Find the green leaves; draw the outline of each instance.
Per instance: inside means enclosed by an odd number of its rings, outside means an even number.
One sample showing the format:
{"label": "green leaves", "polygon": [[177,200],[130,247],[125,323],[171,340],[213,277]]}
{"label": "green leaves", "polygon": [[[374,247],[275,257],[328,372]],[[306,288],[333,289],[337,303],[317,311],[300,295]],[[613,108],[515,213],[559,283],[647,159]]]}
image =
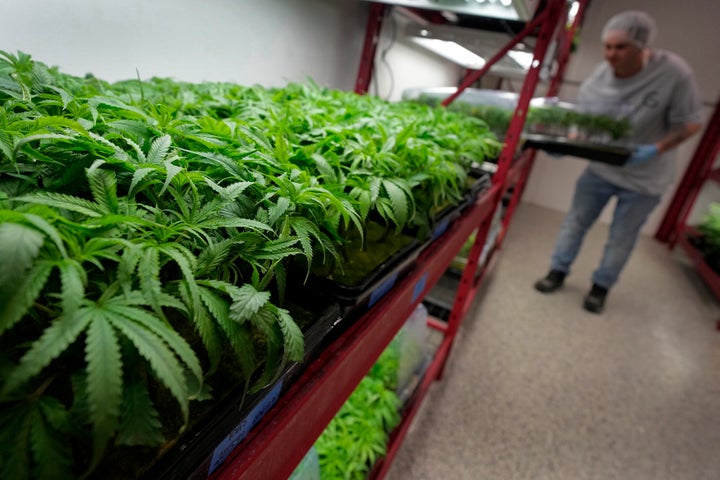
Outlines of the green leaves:
{"label": "green leaves", "polygon": [[0,290],[12,289],[12,284],[25,276],[25,272],[30,268],[44,242],[44,235],[32,228],[16,223],[2,223],[0,227],[0,249],[3,253],[0,257]]}
{"label": "green leaves", "polygon": [[269,303],[270,296],[268,292],[262,292],[255,289],[252,285],[246,284],[239,288],[228,289],[231,294],[233,302],[230,308],[230,319],[240,323],[250,320],[257,325],[270,337],[274,336],[268,329],[272,328],[272,323],[277,323],[282,333],[282,341],[286,359],[297,361],[302,359],[304,348],[303,337],[302,333],[286,310],[278,308]]}
{"label": "green leaves", "polygon": [[68,316],[59,318],[46,328],[40,338],[34,342],[20,360],[19,365],[10,372],[0,391],[0,398],[5,397],[36,375],[53,360],[66,350],[78,337],[88,325],[91,319],[91,312],[87,309],[81,309]]}
{"label": "green leaves", "polygon": [[0,291],[0,335],[8,330],[21,320],[39,296],[48,279],[52,269],[52,265],[48,263],[39,263],[33,267],[24,275],[15,282],[12,286],[4,287]]}
{"label": "green leaves", "polygon": [[[427,217],[434,206],[460,197],[466,165],[492,151],[480,121],[453,112],[326,89],[314,84],[291,84],[280,90],[215,83],[190,84],[163,79],[109,83],[93,78],[76,78],[32,60],[29,55],[0,52],[0,347],[3,375],[0,381],[0,412],[11,411],[17,415],[0,418],[0,464],[9,478],[49,477],[48,465],[55,463],[59,477],[81,464],[90,472],[103,461],[103,452],[113,444],[154,446],[189,423],[192,403],[226,387],[212,384],[216,375],[258,389],[273,381],[289,362],[303,360],[304,337],[283,303],[286,287],[308,275],[313,264],[342,260],[341,248],[350,238],[364,240],[369,223],[400,230]],[[360,465],[381,451],[377,445],[361,451]],[[83,448],[70,452],[68,445],[93,446],[90,459]],[[69,414],[79,421],[74,429],[66,427]]]}
{"label": "green leaves", "polygon": [[67,438],[70,429],[69,414],[65,407],[53,397],[43,396],[21,403],[0,411],[0,479],[16,479],[37,478],[70,479],[76,478],[72,471],[72,450]]}
{"label": "green leaves", "polygon": [[111,324],[110,315],[101,310],[87,309],[93,313],[93,320],[88,325],[86,342],[87,382],[87,391],[94,436],[93,460],[91,464],[91,470],[99,461],[110,439],[116,430],[119,419],[122,389],[122,364],[120,354],[119,340]]}
{"label": "green leaves", "polygon": [[304,353],[304,346],[303,335],[299,328],[295,323],[287,310],[277,308],[275,311],[277,315],[277,321],[283,334],[285,355],[289,360],[296,361],[301,361]]}
{"label": "green leaves", "polygon": [[697,227],[700,233],[702,234],[704,242],[707,246],[709,251],[705,253],[712,253],[720,251],[720,203],[714,203],[709,204],[708,210],[703,216]]}
{"label": "green leaves", "polygon": [[386,389],[381,381],[370,376],[366,376],[357,387],[317,441],[315,445],[319,455],[322,478],[365,478],[377,460],[386,454],[388,433],[399,421],[398,409],[401,403],[394,392]]}
{"label": "green leaves", "polygon": [[136,446],[160,446],[164,440],[161,430],[161,421],[157,410],[150,399],[146,388],[142,384],[132,383],[126,386],[123,398],[121,422],[116,440],[117,445]]}
{"label": "green leaves", "polygon": [[230,308],[230,314],[232,319],[237,322],[242,323],[257,314],[260,308],[268,302],[271,295],[267,292],[258,292],[253,286],[246,284],[232,292],[232,296],[233,302]]}

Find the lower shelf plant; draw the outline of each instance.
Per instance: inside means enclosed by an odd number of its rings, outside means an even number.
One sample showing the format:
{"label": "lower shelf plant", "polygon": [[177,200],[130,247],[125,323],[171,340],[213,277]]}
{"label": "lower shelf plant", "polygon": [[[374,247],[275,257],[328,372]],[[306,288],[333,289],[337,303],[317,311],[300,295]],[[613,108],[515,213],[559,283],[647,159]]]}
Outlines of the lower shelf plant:
{"label": "lower shelf plant", "polygon": [[400,421],[399,409],[402,403],[395,391],[397,386],[398,350],[390,348],[385,351],[371,371],[360,383],[316,442],[315,447],[319,456],[320,468],[320,476],[321,480],[340,479],[364,479],[377,461],[386,454],[389,433]]}

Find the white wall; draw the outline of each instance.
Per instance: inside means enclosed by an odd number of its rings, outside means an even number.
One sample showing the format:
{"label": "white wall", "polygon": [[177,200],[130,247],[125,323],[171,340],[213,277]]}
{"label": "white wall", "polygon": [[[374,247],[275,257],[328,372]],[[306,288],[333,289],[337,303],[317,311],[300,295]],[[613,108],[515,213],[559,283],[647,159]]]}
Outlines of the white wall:
{"label": "white wall", "polygon": [[[682,2],[662,3],[651,0],[596,0],[591,2],[581,33],[579,50],[572,57],[565,77],[567,81],[561,91],[560,96],[567,99],[573,99],[577,90],[577,83],[585,77],[596,63],[602,61],[600,38],[602,28],[606,20],[615,13],[627,9],[640,9],[648,11],[655,18],[659,33],[655,43],[657,47],[674,51],[682,56],[694,68],[703,99],[706,103],[704,114],[707,120],[719,95],[720,64],[717,60],[717,27],[720,23],[720,11],[717,0],[689,0]],[[554,159],[540,153],[529,181],[524,197],[524,201],[566,212],[571,200],[574,183],[586,164],[586,160],[571,158]],[[644,227],[643,233],[654,234],[675,191],[675,185],[667,193]],[[679,180],[701,137],[697,135],[679,147],[678,158]],[[706,204],[713,199],[720,201],[719,189],[715,190],[704,190],[693,218],[701,214]],[[607,208],[601,217],[601,221],[609,223],[611,210]]]}
{"label": "white wall", "polygon": [[108,81],[135,78],[137,69],[142,79],[157,76],[189,81],[231,81],[247,85],[282,86],[289,82],[312,78],[320,85],[352,91],[360,61],[368,4],[356,0],[23,0],[0,0],[0,50],[14,53],[18,50],[31,54],[34,58],[76,76],[89,72]]}

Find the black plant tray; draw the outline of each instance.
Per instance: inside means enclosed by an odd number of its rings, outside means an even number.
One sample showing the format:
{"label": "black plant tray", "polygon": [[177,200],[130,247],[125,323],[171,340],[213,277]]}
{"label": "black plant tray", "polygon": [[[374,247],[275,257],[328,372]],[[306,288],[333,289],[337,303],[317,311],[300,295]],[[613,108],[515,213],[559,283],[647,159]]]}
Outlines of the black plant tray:
{"label": "black plant tray", "polygon": [[487,189],[491,184],[492,174],[475,168],[468,173],[469,178],[474,180],[460,202],[444,209],[433,219],[432,226],[429,237],[423,244],[421,250],[426,248],[444,234],[449,228],[452,223],[459,218],[464,210],[476,202],[479,194]]}
{"label": "black plant tray", "polygon": [[468,173],[468,177],[472,179],[472,183],[464,197],[467,207],[475,203],[480,193],[485,191],[492,185],[492,173],[491,173],[480,168],[472,168]]}
{"label": "black plant tray", "polygon": [[471,203],[470,198],[470,193],[457,204],[448,207],[444,209],[433,219],[432,226],[429,237],[423,245],[422,250],[439,238],[448,230],[450,226],[462,213]]}
{"label": "black plant tray", "polygon": [[360,283],[351,285],[323,277],[311,274],[307,282],[308,288],[315,291],[326,292],[336,299],[340,306],[343,319],[355,318],[359,314],[371,307],[385,295],[395,285],[397,281],[413,267],[422,247],[421,241],[417,239],[411,239],[408,244],[392,254],[363,279]]}
{"label": "black plant tray", "polygon": [[323,339],[340,318],[340,308],[337,302],[320,299],[314,296],[306,296],[301,307],[317,314],[316,319],[303,330],[305,341],[305,354],[302,362],[295,362],[286,366],[276,380],[257,392],[248,394],[244,398],[241,388],[218,403],[212,412],[206,414],[204,419],[189,431],[142,476],[143,480],[200,479],[206,479],[245,438],[251,430],[276,403],[280,397],[299,376],[310,362],[319,355],[323,344]]}
{"label": "black plant tray", "polygon": [[575,156],[616,166],[623,166],[632,153],[632,149],[625,145],[609,144],[575,141],[563,138],[536,134],[525,134],[523,148],[533,148],[552,153]]}
{"label": "black plant tray", "polygon": [[[304,358],[302,363],[303,367],[319,355],[322,349],[322,343],[324,338],[334,325],[338,323],[342,318],[340,305],[331,297],[314,292],[305,288],[292,288],[286,293],[291,304],[297,309],[304,310],[313,314],[314,319],[311,325],[303,329],[305,348]],[[293,307],[288,307],[294,318],[297,316]]]}

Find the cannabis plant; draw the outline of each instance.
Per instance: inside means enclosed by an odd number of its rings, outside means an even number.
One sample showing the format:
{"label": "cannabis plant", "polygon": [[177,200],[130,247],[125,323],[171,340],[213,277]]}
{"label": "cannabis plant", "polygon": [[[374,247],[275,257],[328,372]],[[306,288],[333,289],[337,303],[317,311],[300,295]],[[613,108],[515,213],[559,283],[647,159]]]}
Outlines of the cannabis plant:
{"label": "cannabis plant", "polygon": [[32,60],[28,54],[0,52],[0,376],[0,478],[74,478],[85,475],[103,476],[118,450],[127,449],[139,463],[148,462],[172,446],[189,426],[203,420],[194,413],[212,410],[213,401],[270,385],[289,363],[303,359],[303,335],[291,316],[286,290],[305,281],[313,265],[345,262],[345,247],[358,237],[363,244],[370,225],[384,229],[379,238],[430,222],[435,211],[462,198],[468,167],[496,154],[500,145],[481,120],[446,110],[335,91],[308,82],[275,89],[209,82],[197,84],[158,78],[109,83],[90,75],[78,78]]}
{"label": "cannabis plant", "polygon": [[383,354],[371,371],[360,383],[315,443],[319,456],[322,479],[363,479],[378,460],[386,454],[389,433],[400,421],[399,409],[401,403],[394,390],[395,386],[386,384],[397,380],[397,358]]}

